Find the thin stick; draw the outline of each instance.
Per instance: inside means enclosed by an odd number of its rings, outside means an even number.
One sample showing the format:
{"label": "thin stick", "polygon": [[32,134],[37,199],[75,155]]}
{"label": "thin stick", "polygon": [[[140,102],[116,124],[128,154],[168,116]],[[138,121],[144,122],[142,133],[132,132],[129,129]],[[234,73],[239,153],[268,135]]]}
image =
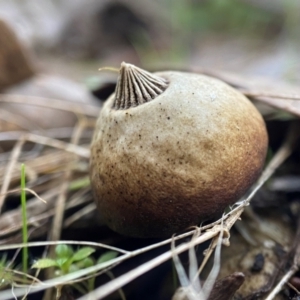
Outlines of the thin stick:
{"label": "thin stick", "polygon": [[282,289],[283,287],[296,272],[299,269],[294,266],[292,266],[289,271],[285,274],[275,287],[267,297],[265,300],[273,300],[276,296]]}
{"label": "thin stick", "polygon": [[293,285],[291,283],[287,282],[287,285],[297,293],[297,295],[300,295],[300,291]]}

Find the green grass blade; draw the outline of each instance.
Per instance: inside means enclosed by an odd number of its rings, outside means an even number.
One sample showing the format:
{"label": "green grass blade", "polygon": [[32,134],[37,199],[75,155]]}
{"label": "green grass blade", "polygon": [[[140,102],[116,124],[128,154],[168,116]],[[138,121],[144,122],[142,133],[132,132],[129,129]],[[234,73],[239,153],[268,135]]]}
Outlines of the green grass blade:
{"label": "green grass blade", "polygon": [[[21,197],[22,217],[22,233],[23,243],[27,243],[28,241],[27,221],[26,204],[26,190],[25,192],[26,184],[25,166],[23,163],[21,166]],[[28,247],[23,247],[22,252],[22,260],[23,272],[27,274],[28,268]]]}

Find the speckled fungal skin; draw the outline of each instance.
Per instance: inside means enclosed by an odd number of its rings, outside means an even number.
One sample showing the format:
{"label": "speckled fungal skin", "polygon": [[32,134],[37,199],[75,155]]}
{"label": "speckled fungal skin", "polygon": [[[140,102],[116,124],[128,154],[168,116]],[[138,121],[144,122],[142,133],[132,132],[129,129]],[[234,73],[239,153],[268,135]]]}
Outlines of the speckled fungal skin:
{"label": "speckled fungal skin", "polygon": [[225,208],[239,199],[254,182],[261,172],[266,155],[268,140],[265,124],[260,114],[248,99],[234,89],[219,80],[196,74],[176,72],[154,73],[170,83],[165,91],[150,102],[129,109],[117,110],[113,108],[114,94],[109,98],[100,113],[91,147],[90,177],[96,203],[101,215],[109,227],[122,234],[135,237],[168,237],[193,225],[198,225],[203,221],[221,215]]}

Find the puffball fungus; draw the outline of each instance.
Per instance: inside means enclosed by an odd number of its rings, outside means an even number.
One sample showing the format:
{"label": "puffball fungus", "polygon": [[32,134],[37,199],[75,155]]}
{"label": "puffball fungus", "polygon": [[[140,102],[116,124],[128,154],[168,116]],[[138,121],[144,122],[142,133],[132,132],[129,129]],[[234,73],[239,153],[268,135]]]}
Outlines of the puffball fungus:
{"label": "puffball fungus", "polygon": [[136,237],[167,237],[188,227],[221,215],[225,208],[239,199],[255,181],[261,172],[266,155],[268,140],[265,124],[260,114],[248,99],[238,91],[219,80],[198,74],[168,71],[153,74],[126,63],[122,63],[115,93],[110,96],[100,113],[91,147],[90,178],[96,204],[107,225],[113,230],[125,235]]}

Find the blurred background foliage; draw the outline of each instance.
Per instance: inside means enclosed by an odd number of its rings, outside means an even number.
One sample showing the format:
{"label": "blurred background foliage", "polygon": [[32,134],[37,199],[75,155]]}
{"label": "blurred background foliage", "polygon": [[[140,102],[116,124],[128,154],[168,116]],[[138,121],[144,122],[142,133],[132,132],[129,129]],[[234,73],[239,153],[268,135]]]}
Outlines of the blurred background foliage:
{"label": "blurred background foliage", "polygon": [[293,0],[145,0],[138,1],[130,0],[89,0],[85,1],[75,0],[71,1],[61,0],[28,0],[24,1],[14,0],[8,1],[0,0],[0,17],[10,24],[26,47],[35,55],[35,59],[42,68],[70,76],[82,82],[92,82],[99,66],[109,65],[117,68],[122,60],[153,69],[166,67],[177,68],[204,67],[265,76],[285,79],[296,82],[300,80],[299,44],[300,40],[300,2]]}

